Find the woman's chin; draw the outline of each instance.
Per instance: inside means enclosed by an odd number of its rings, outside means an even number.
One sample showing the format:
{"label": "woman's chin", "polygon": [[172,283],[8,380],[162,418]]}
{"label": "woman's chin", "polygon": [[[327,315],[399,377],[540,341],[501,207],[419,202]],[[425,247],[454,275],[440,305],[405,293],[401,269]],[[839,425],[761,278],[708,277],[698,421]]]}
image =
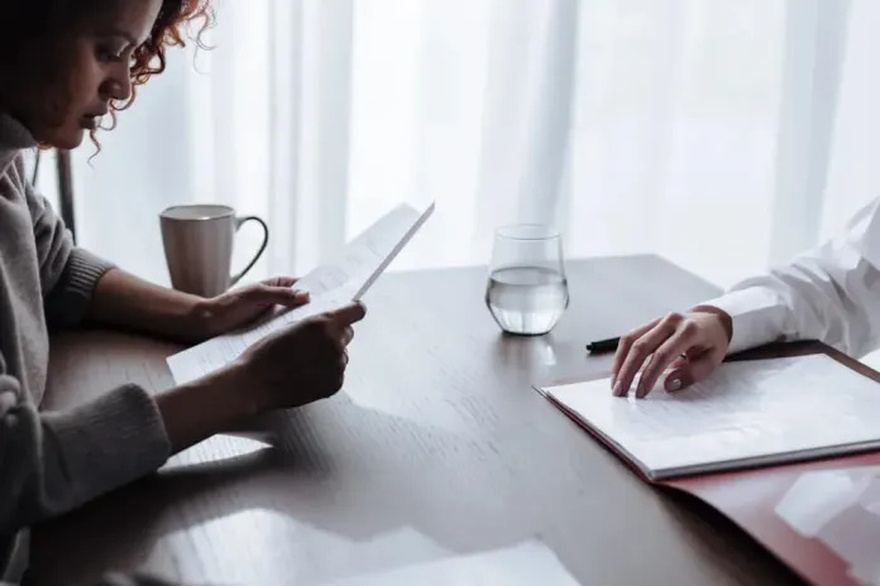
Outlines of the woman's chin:
{"label": "woman's chin", "polygon": [[68,130],[64,129],[55,133],[45,141],[47,143],[53,147],[66,150],[73,150],[81,145],[85,136],[85,130],[81,129],[76,129]]}

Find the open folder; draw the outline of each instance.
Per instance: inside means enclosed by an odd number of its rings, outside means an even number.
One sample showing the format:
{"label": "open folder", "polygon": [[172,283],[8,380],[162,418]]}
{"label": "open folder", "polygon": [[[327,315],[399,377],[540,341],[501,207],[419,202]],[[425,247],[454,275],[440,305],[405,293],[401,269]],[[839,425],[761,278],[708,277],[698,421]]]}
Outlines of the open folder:
{"label": "open folder", "polygon": [[401,204],[390,211],[346,245],[338,257],[327,263],[319,266],[298,280],[296,288],[310,293],[310,302],[298,308],[279,312],[270,319],[247,329],[216,337],[167,358],[167,362],[175,381],[179,385],[198,379],[228,364],[237,358],[251,345],[274,331],[307,318],[337,309],[360,299],[432,214],[435,206],[431,204],[418,209],[408,204]]}
{"label": "open folder", "polygon": [[851,585],[880,583],[880,404],[880,373],[818,342],[773,345],[723,363],[707,380],[673,394],[656,387],[645,399],[612,396],[608,378],[535,387],[556,406],[652,484],[676,489],[698,498],[728,517],[810,583]]}
{"label": "open folder", "polygon": [[633,464],[650,479],[654,480],[846,454],[880,448],[880,385],[825,354],[723,363],[709,378],[686,389],[671,393],[657,387],[645,399],[612,396],[608,378],[544,388],[544,392],[559,407]]}

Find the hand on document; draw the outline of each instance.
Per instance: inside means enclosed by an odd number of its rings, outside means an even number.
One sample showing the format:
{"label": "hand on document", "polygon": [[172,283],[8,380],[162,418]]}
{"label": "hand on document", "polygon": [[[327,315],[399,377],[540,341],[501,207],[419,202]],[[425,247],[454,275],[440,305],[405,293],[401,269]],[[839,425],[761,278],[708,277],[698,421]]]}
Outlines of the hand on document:
{"label": "hand on document", "polygon": [[297,407],[332,395],[342,387],[348,357],[346,348],[353,338],[352,325],[364,318],[365,308],[360,302],[356,302],[293,324],[270,334],[247,349],[240,358],[240,365],[259,412],[268,409]]}
{"label": "hand on document", "polygon": [[297,281],[296,288],[310,295],[308,303],[280,313],[256,326],[214,337],[198,345],[168,357],[167,362],[177,385],[190,383],[222,368],[238,358],[248,347],[279,330],[286,331],[288,326],[328,312],[333,312],[360,299],[424,223],[434,210],[432,203],[418,209],[406,204],[397,206],[348,243],[335,258],[315,268]]}
{"label": "hand on document", "polygon": [[296,278],[281,276],[269,279],[256,284],[228,291],[216,297],[203,300],[198,306],[196,325],[193,329],[193,337],[200,341],[231,332],[248,325],[267,315],[278,307],[287,308],[296,308],[309,302],[309,293],[296,288]]}
{"label": "hand on document", "polygon": [[655,385],[660,375],[669,369],[664,385],[667,391],[676,391],[704,378],[717,368],[726,354],[732,333],[730,316],[718,309],[701,305],[685,315],[673,313],[663,318],[658,318],[621,337],[612,367],[611,382],[613,393],[618,396],[628,395],[638,371],[642,371],[635,394],[638,399],[646,396]]}

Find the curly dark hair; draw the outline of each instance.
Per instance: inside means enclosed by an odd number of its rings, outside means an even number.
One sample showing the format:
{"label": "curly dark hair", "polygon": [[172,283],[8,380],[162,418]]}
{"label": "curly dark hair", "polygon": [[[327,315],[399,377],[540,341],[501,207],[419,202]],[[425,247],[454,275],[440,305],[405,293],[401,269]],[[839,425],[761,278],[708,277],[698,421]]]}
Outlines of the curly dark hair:
{"label": "curly dark hair", "polygon": [[135,100],[137,86],[145,84],[152,76],[163,72],[166,65],[166,48],[170,46],[185,47],[187,30],[191,31],[191,25],[195,22],[201,23],[195,35],[188,36],[195,41],[200,48],[206,48],[201,35],[213,24],[214,16],[213,11],[208,0],[163,0],[161,8],[148,40],[135,50],[131,74],[133,84],[131,98],[118,109],[125,109]]}
{"label": "curly dark hair", "polygon": [[[203,34],[214,24],[214,13],[209,0],[162,0],[161,7],[148,39],[134,51],[131,69],[132,90],[130,98],[124,102],[114,101],[109,105],[112,123],[106,130],[114,128],[116,113],[129,107],[135,100],[138,86],[145,84],[152,76],[162,73],[166,66],[166,48],[171,47],[184,47],[189,39],[202,48],[207,48],[203,40]],[[52,37],[67,33],[80,23],[109,8],[115,2],[132,0],[0,0],[0,13],[3,17],[0,21],[0,53],[14,59],[30,46]],[[94,130],[91,137],[97,144]]]}

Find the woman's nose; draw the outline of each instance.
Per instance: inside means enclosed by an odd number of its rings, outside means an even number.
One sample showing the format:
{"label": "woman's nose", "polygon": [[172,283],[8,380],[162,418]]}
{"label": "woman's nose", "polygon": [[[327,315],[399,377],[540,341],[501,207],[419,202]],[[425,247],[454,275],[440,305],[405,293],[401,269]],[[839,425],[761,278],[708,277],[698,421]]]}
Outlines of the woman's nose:
{"label": "woman's nose", "polygon": [[129,71],[126,67],[124,75],[120,74],[109,77],[106,81],[102,93],[111,99],[119,101],[126,101],[131,97],[132,87],[132,83]]}

